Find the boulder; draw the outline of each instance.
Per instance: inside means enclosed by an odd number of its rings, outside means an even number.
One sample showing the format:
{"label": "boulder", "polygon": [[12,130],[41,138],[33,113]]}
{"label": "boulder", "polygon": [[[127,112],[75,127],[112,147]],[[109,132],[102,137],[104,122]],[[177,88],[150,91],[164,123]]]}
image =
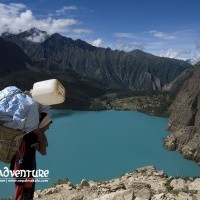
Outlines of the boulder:
{"label": "boulder", "polygon": [[156,172],[154,172],[154,176],[164,177],[168,177],[167,176],[163,170]]}
{"label": "boulder", "polygon": [[87,180],[83,179],[82,180],[80,184],[82,187],[89,187],[90,185]]}
{"label": "boulder", "polygon": [[185,180],[178,178],[180,179],[174,179],[170,182],[170,186],[174,188],[172,189],[179,190],[187,189],[187,185]]}
{"label": "boulder", "polygon": [[123,200],[121,199],[128,200],[134,200],[134,196],[135,198],[134,193],[132,190],[127,190],[125,191],[121,191],[114,196],[112,200]]}
{"label": "boulder", "polygon": [[151,189],[147,188],[144,188],[140,189],[140,190],[136,192],[135,196],[140,198],[144,200],[150,200],[152,195],[152,193]]}
{"label": "boulder", "polygon": [[166,198],[165,194],[163,193],[159,193],[161,194],[156,194],[152,196],[151,200],[165,200]]}
{"label": "boulder", "polygon": [[189,190],[199,190],[200,192],[200,178],[196,178],[195,180],[188,185]]}
{"label": "boulder", "polygon": [[192,200],[194,199],[190,196],[188,196],[190,195],[184,192],[181,192],[177,195],[179,196],[175,198],[178,200]]}
{"label": "boulder", "polygon": [[122,189],[125,190],[126,189],[123,183],[119,183],[121,184],[115,184],[110,187],[110,191],[114,192],[115,191]]}
{"label": "boulder", "polygon": [[153,166],[147,166],[145,167],[137,168],[135,171],[139,173],[143,173],[148,171],[152,171],[152,172],[156,171],[156,168]]}
{"label": "boulder", "polygon": [[193,195],[193,199],[191,200],[199,200],[200,198],[200,193],[195,194]]}

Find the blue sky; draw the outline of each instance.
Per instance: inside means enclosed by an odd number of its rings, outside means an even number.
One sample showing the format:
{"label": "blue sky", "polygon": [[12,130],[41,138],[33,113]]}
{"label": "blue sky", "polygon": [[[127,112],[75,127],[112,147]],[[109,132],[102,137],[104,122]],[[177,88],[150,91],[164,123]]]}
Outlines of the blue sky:
{"label": "blue sky", "polygon": [[2,0],[0,3],[0,33],[7,31],[14,33],[28,29],[34,26],[51,34],[57,32],[65,36],[75,39],[79,38],[88,42],[95,46],[106,47],[128,51],[139,49],[156,55],[184,59],[192,59],[193,63],[200,59],[200,15],[199,11],[200,5],[200,0],[109,0],[33,0],[24,0],[18,1]]}

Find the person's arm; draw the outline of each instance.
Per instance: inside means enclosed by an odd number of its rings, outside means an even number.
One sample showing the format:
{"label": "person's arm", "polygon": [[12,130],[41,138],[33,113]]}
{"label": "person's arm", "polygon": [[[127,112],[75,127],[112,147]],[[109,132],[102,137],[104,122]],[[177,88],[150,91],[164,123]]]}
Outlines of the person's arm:
{"label": "person's arm", "polygon": [[42,155],[46,155],[47,140],[46,135],[39,129],[38,129],[33,132],[37,135],[38,139],[38,143],[35,145],[34,146]]}

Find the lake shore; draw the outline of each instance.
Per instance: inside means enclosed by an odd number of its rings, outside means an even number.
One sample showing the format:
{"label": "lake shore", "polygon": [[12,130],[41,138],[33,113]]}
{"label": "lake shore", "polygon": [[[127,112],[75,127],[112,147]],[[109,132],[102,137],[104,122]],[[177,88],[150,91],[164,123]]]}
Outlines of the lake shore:
{"label": "lake shore", "polygon": [[137,169],[131,173],[127,173],[124,175],[118,178],[100,182],[92,181],[82,180],[80,184],[75,185],[67,179],[58,181],[53,187],[43,190],[39,190],[35,192],[35,199],[42,200],[104,200],[120,200],[124,199],[129,200],[149,200],[147,199],[156,200],[183,200],[187,199],[196,200],[200,199],[200,178],[190,178],[168,177],[163,170],[159,171],[153,166],[148,166]]}
{"label": "lake shore", "polygon": [[133,111],[137,111],[154,116],[164,117],[165,118],[169,117],[169,113],[168,110],[173,100],[172,96],[166,92],[157,92],[150,94],[139,92],[133,92],[129,94],[125,92],[125,93],[116,92],[114,93],[108,93],[98,97],[91,99],[89,99],[83,103],[82,100],[73,99],[73,103],[67,103],[59,105],[53,106],[54,109],[64,109],[75,110],[92,111],[113,110],[119,110],[123,111],[128,110]]}
{"label": "lake shore", "polygon": [[172,97],[171,97],[167,94],[163,94],[159,93],[161,94],[145,95],[140,95],[127,97],[121,96],[123,97],[118,97],[113,94],[108,94],[110,95],[103,98],[99,98],[95,99],[91,102],[90,109],[93,110],[111,110],[109,109],[118,110],[127,110],[138,111],[147,114],[155,116],[158,116],[167,118],[169,114],[168,109],[172,101]]}

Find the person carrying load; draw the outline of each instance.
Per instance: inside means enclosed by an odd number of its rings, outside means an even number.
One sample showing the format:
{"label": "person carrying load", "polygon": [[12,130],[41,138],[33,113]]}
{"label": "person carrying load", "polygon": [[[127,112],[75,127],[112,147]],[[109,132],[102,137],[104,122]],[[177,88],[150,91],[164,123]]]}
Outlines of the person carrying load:
{"label": "person carrying load", "polygon": [[[10,146],[15,145],[17,140],[18,146],[17,151],[13,154],[14,150],[9,152],[13,152],[5,157],[0,156],[0,160],[7,162],[11,162],[10,169],[14,171],[19,170],[28,170],[32,171],[36,170],[36,150],[42,154],[42,155],[46,155],[46,149],[48,145],[47,138],[44,132],[50,127],[48,126],[52,123],[52,119],[50,111],[50,107],[47,105],[43,105],[32,98],[31,94],[24,93],[19,89],[14,86],[6,88],[0,92],[0,120],[5,130],[11,134],[12,130],[15,137],[15,139],[10,140]],[[33,199],[35,187],[35,184],[33,176],[29,174],[28,176],[24,177],[16,177],[15,188],[15,200],[29,200]],[[0,143],[2,137],[4,142],[0,145],[0,154],[3,150],[2,155],[6,154],[5,145],[6,142],[5,135],[0,133]],[[54,101],[53,103],[51,97],[51,104],[55,103],[55,88],[54,90]],[[21,134],[16,136],[15,131]],[[62,87],[62,94],[65,94],[64,90]],[[55,79],[53,79],[53,80],[55,84]],[[36,90],[35,94],[36,96],[37,92]],[[41,98],[41,92],[39,98]],[[49,104],[46,101],[45,104]],[[14,145],[13,145],[13,141],[15,141]]]}

